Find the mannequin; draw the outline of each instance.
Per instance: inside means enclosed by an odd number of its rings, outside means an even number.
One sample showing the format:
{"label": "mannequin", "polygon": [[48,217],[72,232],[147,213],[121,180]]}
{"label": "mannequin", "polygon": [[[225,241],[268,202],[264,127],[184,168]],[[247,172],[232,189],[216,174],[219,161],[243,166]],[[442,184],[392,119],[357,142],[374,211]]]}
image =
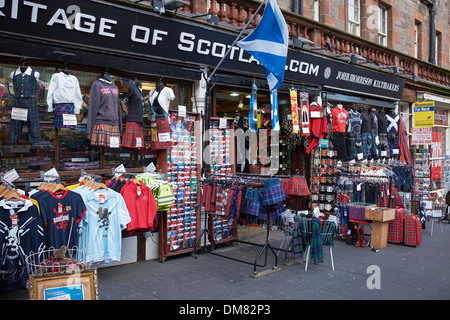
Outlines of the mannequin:
{"label": "mannequin", "polygon": [[349,137],[347,147],[348,160],[360,160],[363,152],[362,149],[361,126],[362,122],[361,115],[357,109],[354,105],[350,111],[349,109],[348,116],[348,129]]}
{"label": "mannequin", "polygon": [[142,94],[140,83],[138,79],[132,80],[122,80],[126,85],[126,90],[124,94],[128,99],[128,113],[126,119],[126,123],[125,132],[122,141],[122,147],[135,148],[140,148],[144,146],[144,140],[142,128],[143,122],[143,110],[144,100]]}
{"label": "mannequin", "polygon": [[399,115],[396,114],[394,110],[391,109],[386,115],[387,121],[388,119],[387,134],[387,140],[388,140],[390,156],[392,157],[396,157],[400,156],[399,143],[398,125],[399,119]]}
{"label": "mannequin", "polygon": [[94,81],[90,90],[87,129],[87,136],[91,141],[91,145],[98,146],[102,146],[114,148],[120,148],[120,137],[122,130],[122,122],[121,107],[119,99],[119,90],[117,86],[111,82],[111,78],[108,73],[104,73],[103,78]]}
{"label": "mannequin", "polygon": [[378,130],[378,121],[376,109],[371,109],[370,113],[371,125],[372,142],[370,152],[372,158],[378,158],[378,149],[377,147],[379,143]]}
{"label": "mannequin", "polygon": [[346,125],[348,117],[348,112],[344,108],[342,104],[337,104],[337,106],[331,110],[332,120],[333,144],[337,151],[338,155],[338,159],[342,161],[347,161],[346,143],[345,134]]}
{"label": "mannequin", "polygon": [[151,106],[151,145],[152,149],[168,149],[170,146],[170,133],[169,110],[170,102],[176,98],[172,89],[165,86],[160,79],[156,84],[154,89],[150,92],[149,98]]}
{"label": "mannequin", "polygon": [[41,140],[40,135],[38,110],[36,98],[36,92],[40,75],[39,72],[24,64],[11,73],[10,78],[12,78],[12,82],[14,90],[14,100],[13,109],[27,109],[27,118],[25,122],[19,119],[11,119],[11,122],[9,132],[9,143],[17,143],[22,133],[23,124],[27,122],[28,130],[28,138],[31,143],[39,143]]}
{"label": "mannequin", "polygon": [[58,73],[54,73],[51,78],[48,91],[47,98],[48,112],[55,112],[54,127],[57,128],[63,128],[76,129],[76,126],[63,125],[63,114],[79,114],[83,102],[79,82],[75,76],[71,75],[66,66],[66,69]]}
{"label": "mannequin", "polygon": [[[310,132],[308,143],[308,147],[305,153],[309,154],[313,148],[319,144],[319,140],[325,138],[329,133],[327,122],[327,118],[324,114],[324,110],[317,102],[312,102],[309,109],[310,117],[310,128],[309,132]],[[312,112],[317,112],[313,117]],[[316,118],[316,114],[321,116]]]}

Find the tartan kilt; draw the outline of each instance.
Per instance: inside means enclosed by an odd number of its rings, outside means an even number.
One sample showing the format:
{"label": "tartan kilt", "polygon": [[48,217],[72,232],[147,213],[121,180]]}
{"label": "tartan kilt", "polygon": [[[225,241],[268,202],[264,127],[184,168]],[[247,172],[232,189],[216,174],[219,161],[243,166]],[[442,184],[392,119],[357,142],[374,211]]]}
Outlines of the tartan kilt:
{"label": "tartan kilt", "polygon": [[60,128],[77,129],[77,127],[75,126],[71,126],[63,125],[63,114],[74,114],[74,104],[72,103],[60,103],[54,105],[54,112],[55,116],[54,121],[54,128]]}
{"label": "tartan kilt", "polygon": [[279,178],[273,178],[266,180],[264,184],[263,203],[261,203],[265,206],[276,204],[276,203],[285,201],[286,197],[281,183]]}
{"label": "tartan kilt", "polygon": [[156,138],[158,141],[153,141],[153,139],[151,139],[151,148],[154,149],[169,149],[171,144],[171,142],[159,142],[159,138],[159,134],[164,133],[169,133],[170,135],[170,125],[168,120],[164,118],[165,119],[156,119],[154,123],[156,124],[157,133],[157,137]]}
{"label": "tartan kilt", "polygon": [[286,194],[292,196],[308,196],[311,194],[310,193],[306,180],[303,176],[294,176],[289,179],[287,186],[287,190]]}
{"label": "tartan kilt", "polygon": [[402,208],[396,208],[395,212],[395,216],[394,220],[389,221],[388,226],[388,237],[387,241],[390,243],[394,243],[396,244],[403,243],[403,234],[404,220],[406,217],[406,210]]}
{"label": "tartan kilt", "polygon": [[96,124],[94,127],[93,132],[91,138],[91,145],[97,146],[101,146],[110,147],[110,137],[119,137],[119,142],[120,140],[120,135],[119,128],[120,127],[116,126],[101,124]]}
{"label": "tartan kilt", "polygon": [[136,138],[141,138],[141,147],[145,146],[144,145],[144,139],[143,134],[142,127],[139,123],[133,122],[127,122],[126,125],[125,132],[122,138],[122,147],[134,148],[138,148],[136,146]]}
{"label": "tartan kilt", "polygon": [[415,215],[411,215],[411,216],[406,217],[404,221],[404,244],[408,246],[417,246],[421,244],[422,240],[422,225],[419,217]]}
{"label": "tartan kilt", "polygon": [[362,147],[363,151],[364,159],[367,159],[370,154],[371,154],[372,136],[371,132],[363,132],[362,135]]}

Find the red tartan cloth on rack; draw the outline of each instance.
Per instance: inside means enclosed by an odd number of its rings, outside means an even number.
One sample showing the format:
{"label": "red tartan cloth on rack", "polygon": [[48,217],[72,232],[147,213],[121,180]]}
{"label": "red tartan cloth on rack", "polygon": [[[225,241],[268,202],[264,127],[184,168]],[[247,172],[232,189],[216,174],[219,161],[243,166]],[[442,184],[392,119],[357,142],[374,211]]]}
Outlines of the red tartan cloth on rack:
{"label": "red tartan cloth on rack", "polygon": [[288,180],[287,186],[287,190],[286,195],[291,196],[309,196],[310,194],[306,179],[302,176],[294,176]]}

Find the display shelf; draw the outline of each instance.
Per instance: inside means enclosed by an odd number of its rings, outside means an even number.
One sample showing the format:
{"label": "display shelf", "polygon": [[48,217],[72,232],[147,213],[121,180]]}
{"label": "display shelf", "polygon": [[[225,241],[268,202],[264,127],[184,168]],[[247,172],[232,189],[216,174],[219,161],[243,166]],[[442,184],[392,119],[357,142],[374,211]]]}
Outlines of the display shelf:
{"label": "display shelf", "polygon": [[201,139],[200,132],[200,115],[196,113],[187,112],[185,119],[178,116],[178,111],[174,110],[169,110],[169,115],[171,118],[171,146],[169,150],[158,150],[158,162],[159,172],[166,174],[168,182],[172,184],[175,200],[169,211],[160,211],[159,230],[159,258],[160,262],[164,262],[166,258],[194,251],[196,241],[200,234],[199,217],[199,209],[196,204],[200,198],[200,192],[199,183],[201,171],[201,164],[197,159],[201,159],[200,152]]}

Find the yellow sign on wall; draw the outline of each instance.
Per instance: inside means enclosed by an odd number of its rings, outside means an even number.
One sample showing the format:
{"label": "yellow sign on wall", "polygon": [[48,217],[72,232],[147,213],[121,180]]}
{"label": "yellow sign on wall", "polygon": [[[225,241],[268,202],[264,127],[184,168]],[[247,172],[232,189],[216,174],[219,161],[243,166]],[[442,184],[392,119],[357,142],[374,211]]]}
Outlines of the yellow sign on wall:
{"label": "yellow sign on wall", "polygon": [[434,101],[427,101],[425,102],[418,102],[414,103],[413,111],[414,119],[414,128],[434,127],[434,114],[435,112]]}

